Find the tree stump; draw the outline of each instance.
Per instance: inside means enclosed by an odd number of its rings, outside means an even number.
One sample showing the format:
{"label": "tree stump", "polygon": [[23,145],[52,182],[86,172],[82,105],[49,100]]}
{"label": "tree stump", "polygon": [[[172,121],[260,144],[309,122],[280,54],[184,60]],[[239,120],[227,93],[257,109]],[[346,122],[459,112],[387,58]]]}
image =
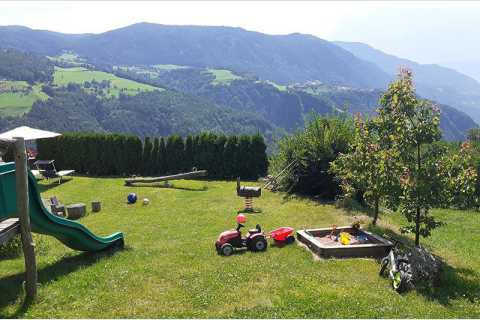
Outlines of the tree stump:
{"label": "tree stump", "polygon": [[69,220],[70,219],[78,219],[81,217],[85,216],[86,212],[86,205],[82,203],[77,203],[79,204],[75,204],[66,206],[67,211]]}
{"label": "tree stump", "polygon": [[100,212],[101,210],[101,202],[99,201],[92,201],[91,205],[92,207],[92,212]]}

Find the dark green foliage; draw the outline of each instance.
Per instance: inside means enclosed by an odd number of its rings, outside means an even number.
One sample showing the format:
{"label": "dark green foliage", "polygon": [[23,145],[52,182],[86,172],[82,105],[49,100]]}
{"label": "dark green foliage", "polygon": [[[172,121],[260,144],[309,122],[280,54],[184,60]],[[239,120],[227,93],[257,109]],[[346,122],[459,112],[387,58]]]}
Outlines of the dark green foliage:
{"label": "dark green foliage", "polygon": [[159,156],[159,139],[160,138],[156,137],[154,139],[152,152],[151,159],[149,167],[150,167],[150,174],[155,174],[153,173],[158,172]]}
{"label": "dark green foliage", "polygon": [[252,156],[249,152],[250,150],[251,140],[249,136],[245,135],[241,135],[238,142],[237,157],[238,172],[240,177],[243,179],[251,178],[250,175],[250,168]]}
{"label": "dark green foliage", "polygon": [[[255,179],[266,174],[267,163],[266,148],[263,137],[259,135],[243,137],[218,135],[213,133],[204,133],[194,136],[189,136],[185,139],[178,135],[153,139],[146,137],[143,144],[139,138],[135,136],[116,134],[82,133],[67,133],[56,138],[37,140],[37,147],[39,152],[38,159],[55,160],[57,170],[66,169],[72,169],[81,174],[86,174],[94,176],[123,176],[135,174],[157,176],[191,171],[195,167],[199,170],[207,170],[210,178],[234,178],[239,176],[243,179]],[[241,154],[246,156],[236,157]]]}
{"label": "dark green foliage", "polygon": [[157,160],[157,171],[155,172],[162,173],[163,173],[167,171],[166,154],[166,145],[164,137],[161,137],[159,143],[159,150]]}
{"label": "dark green foliage", "polygon": [[151,141],[150,137],[145,137],[143,148],[142,159],[142,174],[145,175],[149,175],[152,173],[152,169],[150,166],[152,162],[152,153],[153,145]]}
{"label": "dark green foliage", "polygon": [[304,131],[299,132],[292,136],[283,138],[279,143],[278,148],[279,151],[273,160],[273,174],[277,174],[294,161],[296,163],[279,181],[281,188],[289,192],[318,196],[325,199],[334,199],[341,191],[338,182],[334,179],[334,175],[329,172],[331,162],[336,159],[339,154],[348,152],[349,145],[353,138],[354,131],[352,121],[349,119],[331,117],[333,118],[315,117],[306,127]]}
{"label": "dark green foliage", "polygon": [[252,168],[252,173],[260,176],[264,176],[267,174],[268,166],[268,159],[266,155],[266,149],[267,147],[264,139],[262,135],[258,134],[251,137],[251,145],[250,149],[255,159],[253,159]]}
{"label": "dark green foliage", "polygon": [[0,49],[0,79],[4,79],[20,81],[26,81],[30,83],[39,82],[48,82],[53,80],[54,65],[49,59],[29,53],[25,53],[14,49]]}
{"label": "dark green foliage", "polygon": [[72,169],[81,174],[87,174],[95,176],[107,175],[126,175],[138,173],[140,168],[139,165],[142,159],[142,144],[139,138],[133,136],[116,134],[80,133],[67,133],[54,139],[42,139],[37,141],[37,147],[39,152],[38,159],[55,160],[56,170],[67,169]]}
{"label": "dark green foliage", "polygon": [[184,142],[182,138],[178,135],[172,135],[167,138],[166,145],[166,171],[169,173],[177,173],[181,172],[184,168],[184,150],[185,150],[184,146]]}
{"label": "dark green foliage", "polygon": [[22,252],[22,244],[21,240],[20,235],[16,235],[16,236],[12,238],[9,242],[0,245],[0,258],[4,259],[15,258],[19,256]]}
{"label": "dark green foliage", "polygon": [[184,165],[184,169],[187,170],[191,169],[195,167],[194,162],[194,139],[192,135],[188,135],[185,141],[185,148]]}
{"label": "dark green foliage", "polygon": [[133,96],[120,95],[119,99],[113,99],[102,98],[86,92],[77,84],[71,84],[70,90],[66,87],[55,88],[50,99],[33,103],[31,111],[21,117],[11,118],[0,118],[0,127],[5,130],[24,125],[57,132],[115,132],[134,135],[142,137],[148,136],[155,137],[177,134],[184,136],[191,134],[197,134],[203,131],[212,131],[227,134],[252,134],[258,131],[266,135],[267,139],[272,136],[275,127],[256,114],[238,111],[225,107],[221,107],[184,94],[167,90],[161,91],[143,92]]}
{"label": "dark green foliage", "polygon": [[235,178],[236,173],[239,172],[238,167],[238,136],[229,136],[226,141],[223,154],[224,163],[225,177],[231,179]]}

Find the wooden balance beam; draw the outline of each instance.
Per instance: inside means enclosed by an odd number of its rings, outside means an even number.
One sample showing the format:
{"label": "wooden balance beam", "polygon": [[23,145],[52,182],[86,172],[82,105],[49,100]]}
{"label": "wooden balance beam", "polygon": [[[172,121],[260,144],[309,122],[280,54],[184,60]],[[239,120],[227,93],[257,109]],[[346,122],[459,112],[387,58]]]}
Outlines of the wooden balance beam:
{"label": "wooden balance beam", "polygon": [[131,186],[132,184],[139,183],[152,183],[172,180],[176,180],[187,179],[197,177],[206,176],[207,174],[207,170],[197,170],[199,171],[194,171],[186,173],[182,173],[173,175],[157,177],[152,177],[148,178],[144,177],[137,177],[133,178],[125,179],[125,185],[127,186]]}

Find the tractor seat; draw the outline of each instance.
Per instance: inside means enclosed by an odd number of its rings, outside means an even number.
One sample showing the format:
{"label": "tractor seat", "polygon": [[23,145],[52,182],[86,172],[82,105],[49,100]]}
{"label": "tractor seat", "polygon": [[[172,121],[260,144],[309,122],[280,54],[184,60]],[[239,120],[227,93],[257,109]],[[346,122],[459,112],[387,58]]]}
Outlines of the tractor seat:
{"label": "tractor seat", "polygon": [[260,189],[262,188],[258,187],[246,186],[241,186],[239,190],[241,191],[239,192],[252,192],[256,193],[260,192]]}
{"label": "tractor seat", "polygon": [[249,229],[249,234],[253,234],[261,232],[257,229]]}

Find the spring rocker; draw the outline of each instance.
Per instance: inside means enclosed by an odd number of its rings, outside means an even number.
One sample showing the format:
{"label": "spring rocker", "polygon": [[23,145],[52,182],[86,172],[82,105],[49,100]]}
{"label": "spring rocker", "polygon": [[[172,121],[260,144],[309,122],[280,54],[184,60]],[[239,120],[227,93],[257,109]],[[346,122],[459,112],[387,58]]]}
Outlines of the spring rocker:
{"label": "spring rocker", "polygon": [[261,187],[246,186],[242,186],[240,182],[240,177],[237,177],[237,196],[242,197],[245,199],[245,207],[243,211],[246,212],[254,212],[253,202],[253,198],[257,198],[261,196]]}

